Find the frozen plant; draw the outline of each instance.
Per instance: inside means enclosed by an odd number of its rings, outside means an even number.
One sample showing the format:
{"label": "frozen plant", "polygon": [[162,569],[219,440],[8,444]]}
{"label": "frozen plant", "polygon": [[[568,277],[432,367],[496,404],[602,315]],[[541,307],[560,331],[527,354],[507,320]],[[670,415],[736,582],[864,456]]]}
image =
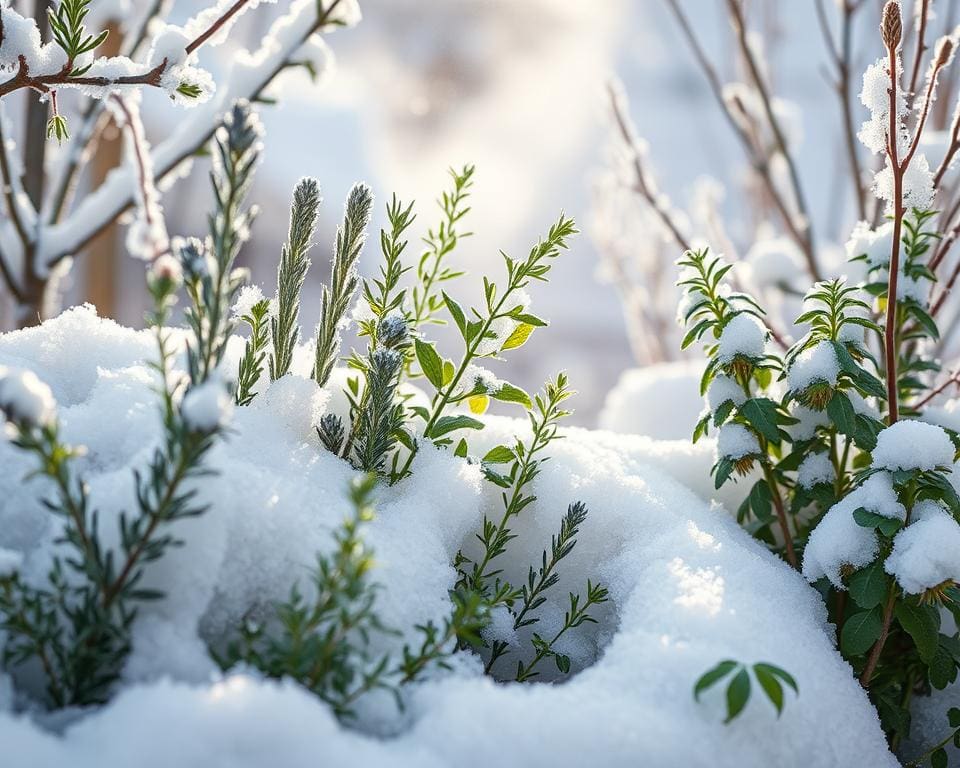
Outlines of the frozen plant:
{"label": "frozen plant", "polygon": [[[359,20],[356,0],[285,0],[286,11],[267,29],[254,49],[238,51],[227,73],[217,82],[198,64],[202,49],[224,43],[238,18],[259,4],[258,0],[213,3],[181,26],[166,23],[172,4],[155,0],[139,3],[129,18],[111,18],[117,10],[103,14],[91,0],[62,0],[37,6],[37,17],[22,16],[9,2],[0,3],[0,180],[3,188],[3,220],[0,224],[0,286],[15,308],[13,322],[26,326],[54,313],[59,301],[59,282],[72,263],[101,232],[132,207],[134,214],[127,241],[133,255],[151,260],[167,248],[159,183],[183,173],[193,157],[208,141],[235,100],[258,100],[266,88],[292,66],[306,66],[316,73],[325,49],[316,35]],[[174,103],[193,108],[161,143],[151,148],[139,115],[139,96],[144,88],[165,91]],[[126,148],[123,163],[96,188],[74,201],[74,194],[111,119],[124,133]],[[117,55],[97,56],[109,34],[90,22],[114,21]],[[56,138],[61,145],[56,152],[47,147],[46,138]],[[29,91],[31,97],[22,108],[16,94]],[[14,144],[18,134],[24,137],[25,147]]]}
{"label": "frozen plant", "polygon": [[[947,611],[960,619],[960,557],[960,499],[951,480],[960,444],[958,434],[938,425],[928,406],[956,377],[938,385],[940,332],[935,318],[943,297],[931,307],[930,298],[944,257],[933,204],[943,174],[932,174],[918,150],[941,73],[951,65],[955,39],[947,36],[934,47],[923,91],[904,90],[900,52],[903,34],[899,3],[885,4],[879,33],[887,55],[866,71],[862,100],[872,114],[858,135],[867,148],[885,155],[886,166],[876,174],[874,193],[886,206],[890,224],[876,230],[858,224],[847,250],[852,260],[867,262],[863,284],[851,284],[844,278],[816,282],[805,296],[803,313],[793,322],[806,332],[782,354],[764,348],[754,329],[762,314],[756,301],[723,285],[730,268],[704,250],[688,251],[681,261],[688,331],[683,345],[703,340],[708,359],[702,385],[710,408],[697,427],[694,439],[718,426],[717,487],[736,475],[748,477],[750,489],[737,518],[815,584],[838,631],[839,648],[870,695],[894,751],[910,734],[910,700],[956,681],[960,667],[960,636],[955,625],[942,620]],[[745,668],[734,677],[727,692],[732,713],[743,698]],[[909,764],[944,764],[941,742]],[[920,24],[917,57],[922,56],[924,27]],[[734,396],[731,381],[741,386],[743,396]],[[703,677],[714,683],[720,666]]]}

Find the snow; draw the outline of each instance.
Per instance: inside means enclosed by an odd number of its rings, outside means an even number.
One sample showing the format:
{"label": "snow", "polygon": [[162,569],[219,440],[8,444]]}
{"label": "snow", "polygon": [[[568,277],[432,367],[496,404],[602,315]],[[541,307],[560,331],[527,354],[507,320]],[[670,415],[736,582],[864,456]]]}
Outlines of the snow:
{"label": "snow", "polygon": [[34,426],[47,425],[56,417],[56,402],[50,389],[33,371],[7,367],[0,364],[0,411],[4,411],[11,420]]}
{"label": "snow", "polygon": [[791,412],[792,416],[798,420],[797,424],[787,426],[787,431],[794,440],[808,440],[814,437],[817,428],[831,423],[826,411],[817,411],[802,405],[795,405]]}
{"label": "snow", "polygon": [[[902,201],[907,210],[914,208],[926,210],[932,207],[934,196],[933,175],[925,155],[918,152],[914,157],[903,176]],[[885,166],[875,175],[873,189],[876,196],[887,203],[887,215],[891,213],[894,200],[894,180],[892,170],[888,158]]]}
{"label": "snow", "polygon": [[[876,155],[885,152],[886,142],[890,116],[890,81],[887,68],[888,62],[882,58],[868,66],[863,76],[863,82],[860,98],[861,102],[871,113],[870,119],[862,124],[858,137],[863,144]],[[906,116],[907,111],[904,93],[901,87],[897,92],[896,112],[901,119]],[[902,82],[902,63],[898,54],[896,63],[897,73]],[[897,141],[901,143],[906,139],[900,134]]]}
{"label": "snow", "polygon": [[478,390],[486,394],[492,395],[499,391],[504,383],[491,372],[485,368],[474,364],[469,364],[465,370],[461,380],[464,391],[468,391]]}
{"label": "snow", "polygon": [[[229,435],[210,453],[209,466],[217,473],[198,484],[198,501],[212,505],[207,515],[177,523],[173,532],[187,544],[148,566],[142,586],[166,590],[167,598],[143,607],[135,623],[134,648],[115,699],[103,708],[78,713],[52,733],[42,717],[0,713],[0,742],[6,755],[29,755],[31,767],[222,766],[378,765],[387,766],[582,765],[602,757],[605,765],[801,766],[865,764],[894,767],[873,707],[836,651],[821,597],[718,508],[710,506],[673,478],[684,471],[708,481],[702,449],[572,429],[556,443],[533,488],[538,500],[523,511],[503,567],[508,578],[522,578],[555,532],[567,504],[579,498],[591,510],[545,615],[546,627],[563,612],[562,597],[590,576],[609,586],[612,600],[600,621],[573,639],[576,675],[564,685],[500,685],[482,675],[481,664],[469,653],[456,654],[454,668],[408,690],[405,714],[377,697],[361,703],[354,731],[337,724],[322,703],[292,683],[264,681],[248,671],[217,677],[204,646],[222,641],[227,628],[240,624],[250,607],[284,598],[318,553],[331,547],[330,530],[349,511],[343,490],[354,471],[318,446],[312,425],[337,397],[298,374],[294,373],[266,387],[250,406],[237,409]],[[40,327],[0,336],[0,364],[34,365],[59,395],[64,439],[89,448],[80,465],[99,516],[104,546],[116,546],[118,515],[135,504],[130,469],[144,466],[161,437],[148,332],[133,332],[78,308]],[[407,629],[414,622],[443,619],[456,575],[449,564],[459,548],[469,546],[484,514],[500,509],[499,489],[481,480],[480,467],[442,450],[424,449],[418,455],[412,480],[378,490],[377,518],[366,530],[382,588],[378,605],[385,623]],[[41,579],[59,531],[38,505],[36,484],[20,481],[31,465],[8,444],[0,443],[0,537],[0,546],[23,555],[23,579]],[[796,676],[801,691],[782,719],[761,695],[753,696],[742,717],[725,727],[721,688],[694,702],[690,688],[703,670],[728,657],[779,664]],[[481,453],[530,429],[525,420],[487,417],[485,429],[471,436],[471,452]],[[39,680],[17,675],[18,696],[36,693]],[[243,342],[233,339],[224,366],[232,370]],[[377,639],[394,652],[408,636]],[[845,728],[834,728],[837,711],[844,713]]]}
{"label": "snow", "polygon": [[233,319],[238,320],[251,313],[253,306],[264,300],[265,296],[259,286],[251,285],[245,285],[239,292],[234,304],[231,309],[231,315]]}
{"label": "snow", "polygon": [[893,223],[889,221],[875,229],[871,228],[867,222],[860,221],[855,226],[846,245],[847,258],[852,259],[859,256],[866,255],[868,265],[872,268],[887,267],[890,262],[892,247]]}
{"label": "snow", "polygon": [[873,529],[858,525],[853,514],[859,507],[885,517],[905,520],[907,511],[898,500],[892,485],[892,477],[887,472],[879,472],[871,476],[862,484],[830,508],[811,533],[804,553],[802,573],[811,583],[825,576],[837,589],[845,589],[841,579],[841,570],[846,566],[861,568],[873,561],[879,550],[877,535]]}
{"label": "snow", "polygon": [[211,432],[228,424],[233,413],[233,399],[218,378],[213,378],[189,390],[184,397],[181,410],[185,422],[190,429],[201,432]]}
{"label": "snow", "polygon": [[787,378],[789,387],[792,392],[800,392],[806,389],[814,383],[824,383],[832,386],[836,385],[840,367],[834,348],[829,341],[820,341],[811,347],[807,348],[793,360],[789,368]]}
{"label": "snow", "polygon": [[737,407],[746,401],[746,394],[741,386],[733,378],[723,375],[716,375],[707,389],[707,403],[711,413],[715,413],[724,403],[732,401]]}
{"label": "snow", "polygon": [[874,467],[880,467],[892,470],[904,469],[934,470],[939,467],[952,467],[955,451],[954,445],[944,429],[936,425],[918,421],[904,420],[887,427],[879,433],[876,447],[872,453]]}
{"label": "snow", "polygon": [[948,580],[960,580],[960,526],[946,510],[930,508],[937,505],[928,505],[919,519],[914,520],[896,535],[892,552],[885,561],[884,569],[896,578],[901,587],[909,594],[919,594]]}
{"label": "snow", "polygon": [[23,557],[21,553],[8,549],[0,548],[0,578],[5,578],[10,576],[18,571],[22,564]]}
{"label": "snow", "polygon": [[765,354],[767,331],[755,316],[747,313],[740,313],[731,318],[722,331],[718,348],[717,357],[724,363],[731,363],[735,357],[742,356],[752,360],[762,358]]}
{"label": "snow", "polygon": [[794,241],[782,236],[759,240],[752,245],[745,258],[746,274],[750,283],[759,288],[794,285],[805,272],[806,268],[802,254]]}
{"label": "snow", "polygon": [[717,456],[732,459],[739,459],[749,455],[755,455],[761,453],[759,442],[755,434],[745,426],[735,423],[727,423],[720,428],[717,440]]}
{"label": "snow", "polygon": [[809,489],[819,484],[829,484],[834,482],[836,475],[834,467],[827,453],[811,453],[803,460],[798,469],[797,481],[801,487]]}
{"label": "snow", "polygon": [[617,383],[608,394],[598,420],[599,428],[619,433],[645,435],[656,439],[690,441],[702,403],[699,391],[699,381],[706,361],[697,360],[690,362],[667,363],[626,370],[622,373]]}

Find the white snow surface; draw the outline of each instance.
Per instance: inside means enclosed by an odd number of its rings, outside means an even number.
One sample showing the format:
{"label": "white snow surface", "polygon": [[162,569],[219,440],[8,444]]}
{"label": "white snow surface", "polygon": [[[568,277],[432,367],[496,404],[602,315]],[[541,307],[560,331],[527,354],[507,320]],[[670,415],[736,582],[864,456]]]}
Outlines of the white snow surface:
{"label": "white snow surface", "polygon": [[801,487],[809,489],[819,484],[835,482],[836,474],[834,467],[827,453],[811,453],[803,460],[798,469],[797,481]]}
{"label": "white snow surface", "polygon": [[[312,425],[328,407],[342,407],[344,397],[291,374],[236,411],[229,438],[213,449],[209,465],[219,473],[198,487],[211,511],[176,527],[188,544],[149,566],[143,585],[164,589],[168,597],[141,610],[120,692],[110,704],[45,730],[43,717],[12,713],[8,684],[0,680],[0,757],[4,766],[39,768],[254,766],[584,766],[895,766],[867,697],[835,650],[821,599],[799,576],[753,540],[717,507],[712,507],[673,478],[686,471],[707,477],[708,458],[653,440],[570,429],[535,482],[536,501],[519,518],[505,569],[509,577],[526,575],[572,500],[584,500],[591,513],[563,570],[558,596],[580,586],[588,575],[601,580],[612,592],[608,612],[570,648],[577,674],[566,684],[502,685],[482,676],[476,657],[459,653],[454,669],[410,690],[405,716],[376,698],[360,708],[358,730],[346,730],[316,698],[290,682],[268,682],[248,673],[219,676],[204,649],[255,604],[283,598],[330,541],[330,529],[348,512],[343,490],[353,470],[317,445]],[[75,308],[42,326],[0,336],[0,364],[29,367],[48,383],[59,402],[64,438],[89,448],[81,462],[106,545],[115,545],[118,512],[133,505],[131,467],[143,467],[161,434],[151,369],[152,337],[96,318],[91,308]],[[479,469],[445,451],[425,449],[414,464],[414,479],[379,491],[377,520],[365,531],[376,554],[382,619],[401,628],[446,615],[454,552],[470,541],[485,513],[499,509],[499,490],[481,481]],[[36,581],[45,571],[59,528],[38,501],[44,482],[22,480],[31,462],[5,441],[0,444],[0,548],[23,555],[22,578]],[[761,694],[753,695],[743,715],[725,727],[722,685],[694,702],[691,687],[702,672],[723,658],[776,663],[796,676],[801,695],[789,697],[781,719]],[[528,429],[524,420],[489,417],[485,429],[469,440],[477,454]],[[233,365],[242,345],[234,339],[227,354]],[[23,694],[39,681],[17,680]],[[293,370],[309,363],[302,349]]]}
{"label": "white snow surface", "polygon": [[702,405],[699,389],[700,378],[706,363],[705,359],[681,362],[656,364],[624,371],[617,383],[608,394],[599,418],[599,428],[625,434],[636,434],[664,440],[690,440]]}
{"label": "white snow surface", "polygon": [[886,428],[879,433],[876,447],[872,453],[873,466],[892,470],[905,469],[932,470],[939,466],[952,467],[955,451],[954,445],[944,429],[936,425],[920,421],[902,420]]}

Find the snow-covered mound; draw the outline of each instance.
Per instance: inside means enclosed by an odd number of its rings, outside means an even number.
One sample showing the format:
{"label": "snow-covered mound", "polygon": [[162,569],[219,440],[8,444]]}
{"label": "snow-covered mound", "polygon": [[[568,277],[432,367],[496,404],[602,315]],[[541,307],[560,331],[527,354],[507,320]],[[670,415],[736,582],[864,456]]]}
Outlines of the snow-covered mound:
{"label": "snow-covered mound", "polygon": [[638,434],[661,440],[689,440],[699,415],[703,409],[703,402],[699,392],[699,383],[705,364],[704,360],[656,364],[624,371],[614,388],[608,393],[599,418],[599,428],[625,434]]}
{"label": "snow-covered mound", "polygon": [[[221,677],[206,650],[253,605],[284,598],[330,541],[329,532],[348,510],[343,491],[353,470],[318,446],[312,426],[327,407],[339,407],[343,397],[290,374],[235,413],[233,434],[210,455],[216,474],[200,487],[212,510],[177,526],[187,545],[151,565],[145,580],[168,597],[141,610],[121,690],[103,709],[52,716],[22,714],[33,681],[18,679],[18,696],[0,674],[0,763],[6,768],[61,766],[75,768],[231,766],[583,766],[893,766],[875,712],[833,645],[821,600],[799,575],[765,551],[719,509],[712,508],[661,468],[687,460],[681,453],[660,454],[652,442],[572,429],[534,484],[538,500],[521,514],[509,553],[508,576],[523,574],[555,532],[569,502],[582,499],[591,510],[575,551],[564,563],[558,596],[594,577],[609,587],[612,599],[599,625],[566,648],[579,672],[567,684],[499,684],[484,676],[478,658],[457,653],[455,668],[412,689],[405,714],[399,715],[388,698],[366,700],[356,730],[342,728],[319,700],[294,684],[265,681],[250,673]],[[90,308],[77,308],[38,328],[0,336],[0,365],[28,366],[49,383],[58,401],[66,439],[89,447],[82,464],[105,541],[113,545],[119,511],[133,506],[130,468],[143,465],[160,433],[150,370],[151,337],[96,318]],[[497,489],[482,481],[477,467],[444,451],[423,450],[411,479],[379,492],[378,517],[367,533],[377,555],[381,618],[395,627],[444,618],[455,575],[450,560],[500,503]],[[24,554],[24,579],[41,578],[59,533],[37,499],[43,484],[22,479],[29,465],[9,444],[0,442],[0,546]],[[702,672],[724,658],[775,663],[796,676],[800,696],[789,693],[782,716],[756,691],[743,716],[723,726],[723,687],[717,685],[696,704],[691,687]],[[525,420],[492,419],[470,445],[478,454],[525,428]],[[559,620],[560,604],[543,621]]]}

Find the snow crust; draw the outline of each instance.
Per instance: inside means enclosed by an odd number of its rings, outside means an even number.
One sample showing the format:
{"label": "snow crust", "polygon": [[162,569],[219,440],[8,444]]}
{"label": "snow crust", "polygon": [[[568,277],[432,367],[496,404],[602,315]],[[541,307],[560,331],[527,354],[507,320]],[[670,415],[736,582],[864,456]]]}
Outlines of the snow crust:
{"label": "snow crust", "polygon": [[[186,545],[148,567],[143,586],[165,590],[168,597],[142,610],[119,696],[102,710],[71,713],[66,721],[10,710],[38,681],[17,678],[20,699],[6,694],[0,680],[0,756],[25,757],[31,768],[142,766],[404,766],[638,766],[894,766],[873,708],[834,646],[820,595],[728,518],[673,478],[685,472],[708,478],[709,457],[646,439],[570,429],[533,485],[538,499],[520,517],[505,568],[507,577],[523,576],[556,529],[569,502],[582,499],[591,511],[576,548],[565,563],[558,595],[579,587],[588,575],[609,586],[612,600],[599,626],[577,638],[569,650],[578,674],[564,685],[502,685],[484,677],[477,658],[458,653],[454,669],[411,689],[405,715],[376,697],[363,703],[356,730],[344,730],[317,699],[289,682],[268,682],[249,672],[220,676],[205,650],[253,606],[284,598],[319,552],[331,547],[329,531],[348,512],[343,490],[353,470],[318,447],[312,426],[325,411],[343,408],[345,398],[293,373],[265,388],[249,407],[236,409],[229,439],[214,448],[209,464],[219,473],[197,487],[210,513],[177,525]],[[119,510],[134,507],[130,467],[143,467],[161,434],[150,360],[152,337],[97,318],[90,307],[72,309],[43,326],[0,336],[0,364],[29,367],[48,383],[58,400],[65,439],[88,446],[81,463],[105,544],[115,544]],[[444,451],[425,449],[414,464],[414,479],[379,491],[377,519],[366,531],[377,557],[381,618],[397,627],[444,617],[455,576],[450,559],[473,538],[484,513],[499,509],[499,490],[481,480],[479,467]],[[0,547],[23,557],[21,576],[31,582],[42,577],[60,529],[36,498],[44,483],[22,480],[30,463],[6,442],[0,444]],[[725,727],[722,686],[695,702],[690,691],[698,675],[724,657],[776,663],[796,676],[800,690],[781,719],[761,695],[752,696],[744,715]],[[469,447],[478,454],[529,429],[524,420],[488,417]],[[563,603],[551,603],[544,624],[562,620]],[[294,372],[309,367],[309,351],[300,349],[294,361]],[[235,338],[227,351],[233,366],[243,345]],[[384,638],[392,648],[404,638]]]}

